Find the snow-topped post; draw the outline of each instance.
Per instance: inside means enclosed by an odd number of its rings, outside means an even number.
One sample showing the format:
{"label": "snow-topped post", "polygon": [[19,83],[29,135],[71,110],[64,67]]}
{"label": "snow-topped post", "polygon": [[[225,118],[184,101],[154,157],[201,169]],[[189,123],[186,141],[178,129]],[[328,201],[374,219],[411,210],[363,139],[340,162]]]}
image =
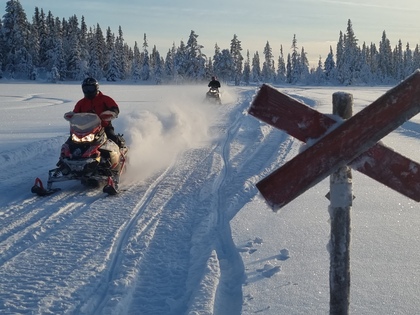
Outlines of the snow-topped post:
{"label": "snow-topped post", "polygon": [[[349,251],[350,245],[350,212],[353,198],[352,187],[352,178],[350,166],[345,165],[340,167],[330,175],[330,191],[329,195],[330,203],[329,210],[331,226],[331,232],[329,248],[330,256],[330,315],[344,314],[348,314],[350,291],[350,255]],[[352,94],[341,92],[337,92],[333,94],[333,114],[345,119],[352,117],[353,99]]]}

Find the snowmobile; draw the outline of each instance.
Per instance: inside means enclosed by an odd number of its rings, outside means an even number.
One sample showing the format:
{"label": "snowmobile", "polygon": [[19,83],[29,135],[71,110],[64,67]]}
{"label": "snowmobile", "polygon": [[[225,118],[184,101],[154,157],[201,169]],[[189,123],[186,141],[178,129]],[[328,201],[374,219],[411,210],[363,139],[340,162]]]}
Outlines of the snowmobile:
{"label": "snowmobile", "polygon": [[221,104],[221,101],[219,89],[212,86],[206,94],[206,101],[209,102],[217,104]]}
{"label": "snowmobile", "polygon": [[117,117],[117,114],[111,111],[105,111],[99,116],[94,113],[80,113],[68,112],[63,116],[70,124],[70,138],[62,145],[61,150],[60,159],[56,168],[49,170],[47,185],[45,189],[41,180],[37,177],[31,192],[41,196],[49,195],[61,189],[59,188],[52,188],[53,183],[74,180],[80,180],[83,185],[90,187],[99,187],[104,184],[102,191],[110,195],[114,195],[118,193],[118,185],[121,173],[124,171],[126,165],[128,149],[122,135],[118,135],[121,142],[120,146],[110,139],[108,139],[101,121],[110,121]]}

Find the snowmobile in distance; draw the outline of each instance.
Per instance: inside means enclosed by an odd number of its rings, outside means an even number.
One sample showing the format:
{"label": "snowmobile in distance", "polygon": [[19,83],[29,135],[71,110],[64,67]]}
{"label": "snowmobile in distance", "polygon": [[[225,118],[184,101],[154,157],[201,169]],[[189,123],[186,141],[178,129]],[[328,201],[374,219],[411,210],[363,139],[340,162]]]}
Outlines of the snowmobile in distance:
{"label": "snowmobile in distance", "polygon": [[49,170],[47,185],[45,189],[41,180],[37,177],[31,192],[41,196],[49,195],[61,189],[59,188],[52,188],[53,183],[74,180],[80,180],[83,185],[90,187],[99,187],[104,184],[102,191],[110,195],[114,195],[118,193],[118,185],[121,173],[124,171],[126,165],[128,149],[121,135],[119,137],[122,143],[119,147],[115,142],[107,138],[104,128],[102,127],[101,120],[110,121],[117,117],[117,114],[111,111],[105,111],[99,116],[94,113],[80,113],[68,112],[63,116],[70,124],[70,138],[62,145],[60,159],[56,168]]}
{"label": "snowmobile in distance", "polygon": [[221,99],[219,89],[215,87],[210,87],[209,91],[206,94],[206,96],[205,101],[211,103],[217,104],[221,104]]}

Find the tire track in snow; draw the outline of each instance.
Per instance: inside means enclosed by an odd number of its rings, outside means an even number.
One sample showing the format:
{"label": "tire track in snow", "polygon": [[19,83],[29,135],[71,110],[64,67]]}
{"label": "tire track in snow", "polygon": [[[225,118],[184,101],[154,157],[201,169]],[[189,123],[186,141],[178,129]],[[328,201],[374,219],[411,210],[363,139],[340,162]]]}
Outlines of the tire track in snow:
{"label": "tire track in snow", "polygon": [[[217,213],[218,244],[216,250],[220,265],[221,276],[214,308],[214,314],[240,314],[242,307],[242,285],[245,277],[244,268],[241,257],[235,245],[231,234],[230,221],[243,205],[257,193],[254,187],[261,169],[263,165],[268,164],[267,172],[285,161],[295,143],[285,133],[274,131],[270,126],[267,131],[258,128],[248,130],[242,126],[244,119],[241,115],[247,110],[251,101],[251,94],[244,95],[238,110],[233,110],[226,131],[222,132],[227,135],[219,145],[221,152],[221,170],[214,184],[215,198],[213,206]],[[263,141],[256,141],[257,146],[249,148],[249,140],[256,136],[263,137]],[[256,121],[252,125],[259,126],[260,122]],[[256,119],[250,116],[245,119]]]}
{"label": "tire track in snow", "polygon": [[[190,281],[194,287],[196,280],[190,269],[201,268],[202,257],[199,262],[190,259],[194,231],[197,225],[201,225],[202,220],[207,214],[207,209],[198,208],[200,201],[190,195],[198,195],[207,169],[197,168],[197,164],[207,159],[211,151],[198,149],[182,153],[176,160],[176,163],[159,182],[147,205],[143,205],[143,213],[133,223],[121,249],[123,253],[117,265],[124,266],[121,270],[116,270],[111,277],[115,280],[109,290],[106,298],[95,314],[110,314],[135,312],[143,314],[178,314],[183,312],[186,308],[191,295]],[[186,290],[179,290],[182,286]],[[148,228],[144,227],[149,224]]]}
{"label": "tire track in snow", "polygon": [[[149,185],[145,191],[140,193],[141,198],[132,208],[132,214],[125,224],[121,226],[110,249],[110,261],[107,268],[108,271],[103,282],[95,291],[86,303],[79,309],[83,310],[90,309],[94,311],[93,314],[105,314],[114,312],[115,300],[119,299],[124,295],[130,296],[130,293],[133,289],[133,285],[127,281],[123,283],[124,289],[120,292],[119,283],[121,274],[125,272],[122,268],[122,261],[127,258],[123,248],[129,246],[129,239],[134,233],[137,238],[142,238],[142,235],[150,235],[150,241],[153,237],[153,232],[159,219],[159,212],[157,211],[148,216],[144,215],[147,208],[152,201],[158,190],[160,184],[172,170],[173,164],[165,170]],[[133,186],[126,192],[123,193],[126,200],[136,200],[135,195],[139,196],[139,186]],[[141,255],[141,252],[134,252],[130,259],[139,259],[135,256]],[[141,229],[137,230],[134,226],[140,222]],[[148,244],[144,242],[144,247],[147,248]]]}
{"label": "tire track in snow", "polygon": [[[70,194],[68,193],[62,193],[50,200],[41,200],[42,198],[34,197],[38,202],[34,202],[31,207],[18,208],[8,215],[8,217],[3,219],[0,231],[0,267],[30,247],[45,240],[48,236],[56,230],[65,227],[72,220],[83,214],[86,207],[80,203],[70,202],[76,194],[80,197],[80,192]],[[91,202],[101,197],[95,196],[89,198]],[[87,198],[83,200],[86,202]]]}

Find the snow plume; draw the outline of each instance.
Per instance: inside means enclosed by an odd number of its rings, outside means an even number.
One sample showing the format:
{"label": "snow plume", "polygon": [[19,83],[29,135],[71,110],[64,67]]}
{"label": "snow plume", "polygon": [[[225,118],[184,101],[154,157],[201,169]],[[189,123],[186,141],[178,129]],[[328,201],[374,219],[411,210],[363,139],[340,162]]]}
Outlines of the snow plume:
{"label": "snow plume", "polygon": [[190,101],[169,102],[159,101],[156,106],[149,106],[140,110],[131,112],[121,119],[124,124],[125,135],[124,136],[130,149],[129,156],[128,171],[124,177],[124,180],[133,181],[143,180],[150,176],[154,173],[170,165],[176,158],[179,153],[187,149],[200,147],[212,139],[208,129],[215,115],[215,107],[204,105],[199,102],[194,104]]}

